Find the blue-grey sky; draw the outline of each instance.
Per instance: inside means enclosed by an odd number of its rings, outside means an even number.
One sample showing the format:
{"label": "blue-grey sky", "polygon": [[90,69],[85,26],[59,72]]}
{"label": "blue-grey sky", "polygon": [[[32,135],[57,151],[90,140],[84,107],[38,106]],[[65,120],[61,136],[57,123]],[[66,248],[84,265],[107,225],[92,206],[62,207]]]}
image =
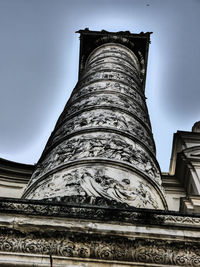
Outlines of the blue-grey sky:
{"label": "blue-grey sky", "polygon": [[200,20],[200,0],[0,0],[0,157],[19,162],[30,163],[37,163],[48,138],[73,88],[77,81],[78,73],[79,45],[79,35],[74,31],[88,27],[92,30],[124,31],[128,30],[135,33],[152,31],[149,55],[146,90],[147,101],[157,150],[157,155],[162,171],[168,171],[172,142],[173,133],[179,130],[190,131],[194,122],[200,119],[200,70],[199,66],[200,58],[200,36],[199,32]]}

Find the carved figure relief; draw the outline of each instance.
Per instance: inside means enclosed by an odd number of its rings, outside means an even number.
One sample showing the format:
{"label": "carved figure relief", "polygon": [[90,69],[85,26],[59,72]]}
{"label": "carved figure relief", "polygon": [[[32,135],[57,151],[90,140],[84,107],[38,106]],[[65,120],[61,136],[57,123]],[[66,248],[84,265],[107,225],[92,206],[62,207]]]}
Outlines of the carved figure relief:
{"label": "carved figure relief", "polygon": [[113,71],[105,71],[103,72],[93,73],[92,75],[88,76],[84,79],[81,81],[80,85],[83,86],[84,86],[95,81],[102,80],[113,80],[117,81],[122,82],[133,87],[137,86],[137,87],[141,88],[141,84],[140,81],[138,81],[136,76],[135,76],[132,78],[131,78],[125,74]]}
{"label": "carved figure relief", "polygon": [[100,82],[95,82],[94,84],[86,86],[81,88],[73,95],[72,94],[71,101],[72,101],[76,100],[78,97],[95,92],[101,92],[103,93],[107,91],[113,91],[118,93],[126,94],[127,96],[132,98],[138,103],[146,110],[146,106],[144,102],[145,102],[137,91],[125,85],[118,82],[114,82],[112,81],[106,82],[102,81]]}
{"label": "carved figure relief", "polygon": [[91,58],[90,60],[89,58],[89,63],[94,57],[98,56],[103,53],[103,54],[106,53],[114,52],[115,53],[120,53],[129,58],[132,60],[132,52],[127,51],[127,49],[124,45],[124,47],[120,46],[116,46],[115,44],[108,44],[105,46],[99,47],[99,49],[92,53]]}
{"label": "carved figure relief", "polygon": [[[91,71],[92,72],[95,72],[94,67],[101,67],[101,70],[107,68],[111,70],[121,71],[133,76],[134,78],[135,76],[138,82],[140,81],[140,70],[138,70],[132,59],[127,57],[126,59],[121,57],[118,58],[122,59],[125,63],[125,60],[127,63],[128,61],[129,66],[126,65],[128,64],[120,66],[119,62],[118,62],[111,67],[110,64],[111,64],[109,61],[110,58],[115,58],[115,53],[111,54],[109,52],[108,56],[107,54],[105,54],[99,58],[93,59],[90,63],[86,65],[85,72],[84,70],[85,75],[89,75]],[[105,58],[107,60],[103,62],[103,65],[101,61]],[[130,66],[131,64],[131,67],[128,67]],[[98,71],[100,71],[99,69]]]}
{"label": "carved figure relief", "polygon": [[109,69],[112,70],[119,71],[126,74],[127,75],[131,76],[136,77],[137,81],[139,81],[139,73],[132,68],[130,68],[124,65],[119,65],[119,63],[111,63],[109,62],[105,63],[101,63],[101,65],[98,61],[98,64],[94,64],[94,62],[92,68],[91,66],[86,69],[85,70],[85,75],[82,76],[82,78],[83,78],[95,72],[97,72],[105,70],[105,71]]}
{"label": "carved figure relief", "polygon": [[113,46],[109,48],[108,46],[105,48],[101,48],[97,51],[91,55],[91,57],[88,61],[88,62],[90,65],[93,61],[103,57],[118,57],[132,63],[138,70],[140,69],[139,65],[139,61],[138,63],[135,55],[134,57],[132,53],[131,54],[123,48],[119,47],[116,48]]}
{"label": "carved figure relief", "polygon": [[96,110],[94,111],[85,112],[67,121],[59,128],[54,133],[46,148],[46,149],[65,136],[71,133],[81,129],[85,129],[95,127],[109,127],[123,131],[127,132],[137,138],[145,144],[150,148],[153,153],[155,151],[152,137],[142,125],[138,121],[131,117],[126,114],[121,113],[117,112],[113,112],[109,110]]}
{"label": "carved figure relief", "polygon": [[84,98],[78,102],[72,103],[74,104],[67,108],[63,115],[62,119],[66,119],[65,118],[64,116],[67,116],[81,110],[81,108],[84,108],[94,106],[107,106],[111,107],[114,106],[119,107],[133,113],[133,114],[139,118],[148,125],[150,126],[148,114],[143,110],[142,110],[140,106],[135,103],[134,103],[129,99],[123,95],[117,96],[113,94],[101,94],[97,96],[92,95],[86,98]]}
{"label": "carved figure relief", "polygon": [[56,167],[60,165],[68,162],[73,160],[89,158],[103,158],[119,160],[123,162],[126,162],[131,164],[135,167],[143,172],[158,184],[161,184],[160,174],[158,169],[156,165],[151,157],[141,146],[134,142],[132,142],[126,138],[121,138],[119,135],[106,133],[102,135],[98,134],[90,135],[92,134],[85,134],[78,138],[77,137],[66,140],[51,151],[51,153],[46,157],[44,161],[39,164],[38,165],[36,170],[32,177],[34,178],[38,172],[42,175]]}
{"label": "carved figure relief", "polygon": [[79,196],[83,196],[102,197],[120,202],[126,203],[132,206],[142,208],[146,207],[158,209],[158,205],[155,194],[153,192],[152,188],[143,181],[136,176],[132,175],[127,175],[121,171],[120,176],[118,171],[112,171],[118,177],[108,175],[108,168],[96,167],[89,166],[89,167],[76,168],[75,170],[59,172],[55,174],[52,178],[40,185],[34,192],[29,195],[29,198],[34,199],[42,199],[55,197],[70,196],[75,195]]}
{"label": "carved figure relief", "polygon": [[92,68],[97,65],[99,64],[108,63],[112,63],[118,65],[124,66],[130,69],[136,73],[138,73],[138,71],[134,65],[130,62],[126,60],[113,56],[111,58],[111,56],[109,57],[103,57],[93,61],[94,62],[92,62],[88,64],[87,63],[86,70]]}

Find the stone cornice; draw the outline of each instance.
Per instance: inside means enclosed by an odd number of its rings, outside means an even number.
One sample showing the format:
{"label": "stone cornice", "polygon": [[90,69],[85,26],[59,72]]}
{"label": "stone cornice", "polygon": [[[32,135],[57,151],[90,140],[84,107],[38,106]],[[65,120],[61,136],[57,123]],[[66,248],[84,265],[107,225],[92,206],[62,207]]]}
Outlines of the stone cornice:
{"label": "stone cornice", "polygon": [[144,225],[152,225],[165,226],[184,227],[200,228],[200,215],[194,215],[182,214],[178,212],[172,212],[166,211],[134,208],[124,204],[100,198],[94,198],[96,199],[75,196],[77,197],[66,197],[58,200],[59,202],[55,200],[48,201],[12,199],[0,198],[0,213],[15,214],[42,216],[50,216],[72,218],[102,221],[107,222],[111,221]]}
{"label": "stone cornice", "polygon": [[34,165],[21,163],[11,161],[1,158],[0,159],[0,180],[3,181],[17,183],[27,183],[29,180],[33,172],[35,167]]}
{"label": "stone cornice", "polygon": [[20,260],[24,262],[20,266],[24,266],[28,263],[26,255],[30,255],[32,267],[36,263],[35,259],[46,258],[51,254],[56,267],[62,257],[62,266],[67,266],[68,260],[79,260],[88,262],[99,261],[105,264],[117,264],[117,266],[125,266],[123,264],[130,266],[200,266],[200,216],[190,216],[173,212],[168,212],[130,208],[112,201],[109,202],[101,199],[93,205],[89,204],[92,200],[88,200],[88,204],[78,204],[72,203],[68,198],[69,203],[50,203],[42,201],[37,201],[5,199],[0,198],[0,205],[1,216],[0,223],[0,265],[3,260],[4,255],[8,256],[7,264],[11,258],[10,266],[19,266],[13,265],[12,257],[20,254]]}

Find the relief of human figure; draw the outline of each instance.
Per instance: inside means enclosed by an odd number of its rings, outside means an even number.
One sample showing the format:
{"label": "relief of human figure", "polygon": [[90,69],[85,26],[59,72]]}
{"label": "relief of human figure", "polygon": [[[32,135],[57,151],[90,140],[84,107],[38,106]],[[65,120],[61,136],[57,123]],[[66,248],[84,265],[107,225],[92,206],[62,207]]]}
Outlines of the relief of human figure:
{"label": "relief of human figure", "polygon": [[[103,170],[96,170],[94,174],[88,171],[86,171],[82,174],[81,179],[81,186],[88,196],[100,197],[104,197],[108,199],[115,200],[119,202],[123,202],[132,205],[134,205],[139,193],[141,194],[141,189],[139,192],[136,186],[130,184],[130,180],[128,178],[124,178],[120,181],[117,180],[105,174]],[[141,201],[140,202],[140,206],[145,206],[143,205],[142,204],[143,200]],[[139,197],[140,199],[144,196],[141,195]],[[147,196],[146,194],[144,197],[146,198]]]}

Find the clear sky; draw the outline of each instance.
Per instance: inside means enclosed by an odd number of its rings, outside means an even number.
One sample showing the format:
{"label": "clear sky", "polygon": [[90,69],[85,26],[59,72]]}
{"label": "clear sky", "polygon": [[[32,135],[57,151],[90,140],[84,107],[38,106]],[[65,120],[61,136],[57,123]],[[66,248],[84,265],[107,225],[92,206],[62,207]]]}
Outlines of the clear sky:
{"label": "clear sky", "polygon": [[152,31],[149,55],[146,90],[147,101],[157,150],[157,156],[162,171],[168,171],[172,142],[173,133],[179,130],[190,131],[194,122],[200,120],[200,70],[199,66],[200,58],[200,36],[199,32],[200,20],[200,0],[0,0],[0,157],[19,162],[30,163],[36,163],[41,155],[47,140],[71,92],[77,81],[78,73],[79,45],[79,35],[74,31],[88,27],[92,30],[123,31],[129,30],[134,33]]}

